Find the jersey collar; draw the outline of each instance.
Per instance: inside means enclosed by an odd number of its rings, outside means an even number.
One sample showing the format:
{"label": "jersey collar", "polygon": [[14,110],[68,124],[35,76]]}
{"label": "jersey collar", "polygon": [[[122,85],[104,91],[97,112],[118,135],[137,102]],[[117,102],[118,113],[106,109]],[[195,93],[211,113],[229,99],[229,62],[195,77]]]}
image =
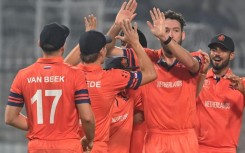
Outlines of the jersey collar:
{"label": "jersey collar", "polygon": [[40,58],[36,61],[39,63],[51,64],[58,63],[63,63],[64,61],[63,62],[63,57],[57,57],[53,58]]}
{"label": "jersey collar", "polygon": [[[216,78],[216,75],[214,73],[212,68],[210,69],[209,69],[207,74],[206,77],[207,78]],[[232,74],[232,70],[229,68],[225,74],[225,75],[228,74]]]}
{"label": "jersey collar", "polygon": [[168,71],[170,71],[178,62],[176,59],[172,65],[170,65],[161,58],[157,61],[157,64],[164,68]]}
{"label": "jersey collar", "polygon": [[99,65],[90,65],[78,64],[80,65],[76,66],[84,71],[91,71],[89,72],[99,70],[103,70],[101,66]]}

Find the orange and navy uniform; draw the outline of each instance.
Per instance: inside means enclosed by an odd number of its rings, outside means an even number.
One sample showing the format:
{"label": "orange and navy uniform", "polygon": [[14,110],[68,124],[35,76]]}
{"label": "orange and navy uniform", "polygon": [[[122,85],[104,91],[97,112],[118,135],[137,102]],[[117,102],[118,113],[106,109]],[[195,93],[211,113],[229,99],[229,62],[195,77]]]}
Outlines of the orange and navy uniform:
{"label": "orange and navy uniform", "polygon": [[[156,71],[158,76],[156,80],[142,87],[143,96],[144,110],[145,120],[147,128],[147,133],[145,138],[144,151],[145,153],[154,152],[174,152],[197,153],[198,149],[197,138],[194,130],[194,126],[196,113],[196,100],[195,93],[196,93],[198,74],[193,74],[181,63],[176,60],[173,65],[169,65],[161,59],[162,50],[158,50],[154,51],[148,49],[144,49],[153,62]],[[201,54],[194,53],[193,57],[197,58],[201,66],[202,60]],[[131,52],[126,52],[127,57],[127,53],[135,54]],[[181,142],[185,142],[184,144]]]}
{"label": "orange and navy uniform", "polygon": [[[80,137],[78,133],[79,129],[79,116],[76,108],[76,104],[90,103],[85,77],[82,71],[76,68],[73,68],[63,62],[63,57],[51,58],[47,59],[43,58],[39,58],[35,63],[28,67],[19,71],[14,80],[10,90],[10,94],[8,98],[8,105],[12,106],[21,107],[25,106],[27,112],[28,130],[27,137],[29,140],[29,146],[38,149],[38,147],[45,149],[46,146],[39,146],[42,142],[36,142],[40,140],[45,140],[52,142],[59,140],[65,143],[70,143],[64,140],[71,140],[75,145],[79,144]],[[69,145],[58,145],[56,149],[68,148],[71,149]]]}
{"label": "orange and navy uniform", "polygon": [[[146,126],[145,121],[142,123],[133,125],[133,126],[130,143],[130,153],[142,153],[144,143],[144,139],[146,132]],[[124,56],[128,57],[129,61],[129,66],[131,67],[135,67],[139,66],[139,63],[136,55],[132,48],[125,48],[127,49],[123,49],[123,56]],[[157,54],[154,54],[154,56],[150,56],[151,60],[153,60],[157,61],[159,57]],[[148,48],[144,48],[144,51],[145,49],[146,53],[150,54],[154,51],[153,50]],[[143,102],[144,104],[143,100],[142,103],[141,107],[138,107],[138,110],[143,111]]]}
{"label": "orange and navy uniform", "polygon": [[141,97],[141,93],[140,88],[136,90],[125,90],[117,94],[114,104],[113,111],[113,113],[110,128],[109,150],[110,153],[118,153],[120,150],[120,153],[129,153],[130,146],[131,132],[132,132],[133,120],[134,108],[136,108],[142,105],[141,102],[142,98]]}
{"label": "orange and navy uniform", "polygon": [[[197,118],[198,116],[197,132],[200,149],[200,153],[208,152],[212,153],[216,152],[221,153],[236,153],[242,122],[242,116],[244,108],[244,97],[242,93],[229,87],[230,81],[221,77],[217,77],[213,72],[211,68],[207,74],[204,83],[203,87],[197,100]],[[227,70],[226,74],[232,74],[231,68]]]}
{"label": "orange and navy uniform", "polygon": [[122,70],[117,69],[103,70],[100,65],[93,65],[88,66],[81,64],[77,66],[84,71],[87,80],[87,84],[90,95],[91,101],[91,106],[94,113],[96,123],[95,132],[94,146],[91,152],[108,152],[109,133],[111,121],[113,110],[114,101],[117,94],[124,89],[132,88],[137,89],[141,83],[142,77],[142,72],[129,72]]}

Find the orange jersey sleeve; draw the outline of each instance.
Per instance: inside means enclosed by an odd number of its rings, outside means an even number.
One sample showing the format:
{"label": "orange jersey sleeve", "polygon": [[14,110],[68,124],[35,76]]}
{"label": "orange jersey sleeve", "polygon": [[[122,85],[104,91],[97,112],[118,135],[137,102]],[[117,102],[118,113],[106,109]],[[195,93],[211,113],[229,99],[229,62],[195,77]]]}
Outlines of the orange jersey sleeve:
{"label": "orange jersey sleeve", "polygon": [[[136,55],[133,49],[132,48],[128,48],[123,50],[123,55],[127,57],[128,57],[130,65],[129,65],[130,67],[135,66],[139,66],[139,63]],[[162,50],[161,49],[157,50],[150,49],[148,48],[144,48],[145,51],[151,60],[154,62],[158,61],[160,59],[162,52]]]}
{"label": "orange jersey sleeve", "polygon": [[116,90],[127,88],[131,88],[136,89],[140,86],[142,79],[142,73],[140,71],[130,72],[118,69],[112,69],[108,71],[111,71],[109,78],[113,78],[112,82]]}

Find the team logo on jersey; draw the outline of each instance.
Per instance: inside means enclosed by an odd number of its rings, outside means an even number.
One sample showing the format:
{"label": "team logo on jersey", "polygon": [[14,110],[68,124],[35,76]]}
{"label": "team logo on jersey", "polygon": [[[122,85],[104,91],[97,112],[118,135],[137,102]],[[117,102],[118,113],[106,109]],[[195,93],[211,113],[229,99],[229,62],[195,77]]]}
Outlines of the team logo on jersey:
{"label": "team logo on jersey", "polygon": [[210,80],[206,79],[205,80],[203,86],[203,87],[208,88],[209,88],[210,84]]}
{"label": "team logo on jersey", "polygon": [[218,109],[230,109],[231,108],[231,104],[228,102],[224,102],[210,101],[209,102],[208,100],[204,102],[204,106],[209,108]]}
{"label": "team logo on jersey", "polygon": [[121,65],[125,68],[129,66],[128,63],[128,62],[126,58],[122,58],[121,61]]}
{"label": "team logo on jersey", "polygon": [[220,35],[218,38],[219,41],[224,41],[225,40],[225,36],[224,35]]}

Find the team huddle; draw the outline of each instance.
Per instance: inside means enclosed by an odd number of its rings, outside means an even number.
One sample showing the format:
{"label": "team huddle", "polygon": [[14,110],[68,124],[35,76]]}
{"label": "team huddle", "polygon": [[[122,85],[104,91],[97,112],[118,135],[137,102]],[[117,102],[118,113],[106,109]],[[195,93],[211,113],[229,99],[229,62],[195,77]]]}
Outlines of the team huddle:
{"label": "team huddle", "polygon": [[[19,71],[16,76],[11,86],[5,113],[5,123],[15,127],[27,131],[28,145],[28,153],[154,153],[236,153],[241,129],[245,90],[243,78],[235,75],[230,68],[230,62],[235,56],[235,47],[232,38],[224,34],[219,34],[213,37],[207,45],[211,50],[207,53],[201,50],[190,52],[181,46],[186,36],[184,31],[185,21],[181,14],[170,10],[162,12],[157,7],[150,10],[151,22],[147,20],[147,25],[152,33],[159,41],[162,47],[156,50],[147,48],[147,40],[143,33],[137,27],[137,23],[131,24],[136,15],[137,0],[131,0],[123,3],[117,15],[113,24],[109,29],[106,35],[96,30],[97,21],[94,14],[84,18],[85,30],[80,36],[78,45],[63,59],[63,54],[65,50],[65,43],[70,31],[67,26],[56,23],[51,23],[44,26],[40,36],[39,45],[42,51],[42,56],[33,64]],[[121,46],[115,46],[117,39],[121,41]],[[26,115],[20,113],[25,105]]]}

